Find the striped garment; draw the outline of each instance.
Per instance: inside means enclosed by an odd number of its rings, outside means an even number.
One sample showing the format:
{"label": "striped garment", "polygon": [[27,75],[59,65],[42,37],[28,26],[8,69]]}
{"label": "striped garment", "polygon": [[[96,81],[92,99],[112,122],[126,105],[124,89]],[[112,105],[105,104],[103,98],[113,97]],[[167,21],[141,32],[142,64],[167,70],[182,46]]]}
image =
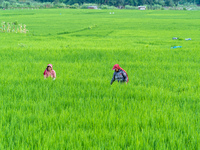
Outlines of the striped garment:
{"label": "striped garment", "polygon": [[127,82],[128,76],[127,78],[127,74],[122,70],[120,68],[118,72],[115,71],[113,75],[113,77],[110,84],[112,85],[112,83],[116,80],[119,82]]}

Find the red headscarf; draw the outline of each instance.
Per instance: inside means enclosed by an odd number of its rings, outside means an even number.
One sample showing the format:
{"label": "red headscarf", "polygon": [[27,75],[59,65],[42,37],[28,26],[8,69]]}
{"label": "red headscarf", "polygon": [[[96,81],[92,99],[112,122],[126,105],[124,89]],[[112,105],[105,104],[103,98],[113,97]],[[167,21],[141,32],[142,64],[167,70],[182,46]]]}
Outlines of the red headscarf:
{"label": "red headscarf", "polygon": [[120,64],[115,64],[112,69],[113,70],[118,69],[122,70],[126,73],[127,77],[127,82],[129,82],[129,80],[127,72],[118,65]]}

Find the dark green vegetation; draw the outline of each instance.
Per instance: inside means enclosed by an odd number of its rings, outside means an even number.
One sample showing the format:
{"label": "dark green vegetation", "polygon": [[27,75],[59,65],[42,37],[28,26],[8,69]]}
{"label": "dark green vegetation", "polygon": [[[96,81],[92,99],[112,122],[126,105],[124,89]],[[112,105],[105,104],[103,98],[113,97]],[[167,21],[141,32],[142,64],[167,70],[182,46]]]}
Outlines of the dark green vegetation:
{"label": "dark green vegetation", "polygon": [[[200,87],[199,71],[200,57],[199,49],[200,39],[200,21],[199,12],[173,11],[124,11],[118,10],[110,16],[110,11],[100,10],[36,10],[14,11],[0,11],[0,17],[2,21],[11,22],[17,21],[27,25],[28,33],[0,33],[0,72],[0,149],[123,149],[200,149],[200,119],[200,103],[199,99]],[[112,66],[117,63],[128,72],[130,81],[127,85],[121,85],[116,82],[110,87],[110,81],[113,75]],[[50,79],[44,80],[42,73],[48,63],[52,63],[57,74],[57,78],[54,82]],[[183,46],[178,49],[170,49],[171,46]],[[179,37],[179,40],[172,40],[172,37]],[[185,41],[185,38],[191,38],[193,41]]]}
{"label": "dark green vegetation", "polygon": [[99,8],[104,9],[112,9],[116,7],[122,7],[128,9],[137,9],[137,7],[134,8],[133,6],[139,6],[143,5],[147,6],[147,9],[151,9],[155,10],[156,9],[160,9],[164,6],[177,7],[175,6],[181,7],[185,7],[183,8],[190,6],[194,8],[192,9],[200,9],[196,7],[200,4],[200,0],[0,0],[0,9],[3,8],[7,9],[9,8],[13,9],[14,8],[60,8],[70,8],[75,9],[80,8],[87,9],[88,6],[97,5],[98,5]]}

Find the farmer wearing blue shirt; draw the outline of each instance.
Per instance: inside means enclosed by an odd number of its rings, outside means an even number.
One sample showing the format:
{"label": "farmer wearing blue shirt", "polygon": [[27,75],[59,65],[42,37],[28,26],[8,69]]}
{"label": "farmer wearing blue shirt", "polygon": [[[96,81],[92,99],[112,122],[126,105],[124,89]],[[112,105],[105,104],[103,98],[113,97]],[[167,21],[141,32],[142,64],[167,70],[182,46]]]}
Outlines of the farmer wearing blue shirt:
{"label": "farmer wearing blue shirt", "polygon": [[112,85],[112,83],[116,80],[121,83],[127,82],[125,83],[127,84],[129,80],[128,75],[125,70],[121,68],[118,64],[115,64],[112,70],[115,70],[115,73],[114,71],[113,77],[110,84]]}

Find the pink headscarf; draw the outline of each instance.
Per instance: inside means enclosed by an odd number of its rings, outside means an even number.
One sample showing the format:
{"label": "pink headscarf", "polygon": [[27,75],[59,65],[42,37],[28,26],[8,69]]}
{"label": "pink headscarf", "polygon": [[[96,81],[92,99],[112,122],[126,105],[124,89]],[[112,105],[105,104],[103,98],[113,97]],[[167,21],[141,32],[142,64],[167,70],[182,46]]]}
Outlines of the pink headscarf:
{"label": "pink headscarf", "polygon": [[48,64],[47,67],[50,66],[53,70],[53,65],[52,64]]}
{"label": "pink headscarf", "polygon": [[43,75],[45,75],[48,67],[49,65],[52,69],[53,71],[53,65],[52,64],[48,64],[47,67],[44,72]]}
{"label": "pink headscarf", "polygon": [[126,73],[127,77],[127,82],[129,82],[129,80],[127,72],[118,65],[120,64],[115,64],[112,69],[113,70],[118,69],[122,70]]}

